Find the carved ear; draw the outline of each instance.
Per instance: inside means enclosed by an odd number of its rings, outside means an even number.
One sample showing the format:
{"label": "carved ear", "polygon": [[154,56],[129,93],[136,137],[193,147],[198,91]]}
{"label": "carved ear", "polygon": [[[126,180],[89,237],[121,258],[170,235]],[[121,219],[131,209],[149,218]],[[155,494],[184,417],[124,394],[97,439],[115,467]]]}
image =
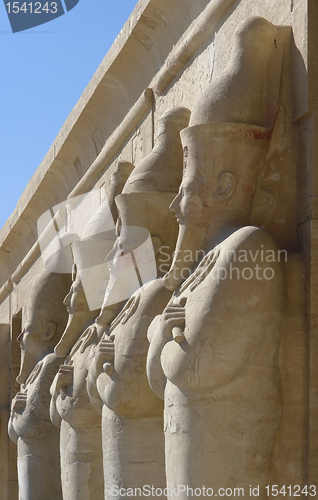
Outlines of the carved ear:
{"label": "carved ear", "polygon": [[161,245],[161,240],[160,238],[156,236],[152,236],[151,238],[154,250],[155,255],[157,255],[160,249]]}
{"label": "carved ear", "polygon": [[230,172],[222,172],[219,177],[219,182],[218,187],[214,194],[213,195],[213,201],[216,203],[221,203],[232,196],[236,186],[236,178],[234,174]]}
{"label": "carved ear", "polygon": [[57,327],[55,323],[51,321],[50,321],[46,324],[46,328],[45,331],[43,335],[43,339],[47,341],[51,340],[54,336],[56,332],[56,329]]}

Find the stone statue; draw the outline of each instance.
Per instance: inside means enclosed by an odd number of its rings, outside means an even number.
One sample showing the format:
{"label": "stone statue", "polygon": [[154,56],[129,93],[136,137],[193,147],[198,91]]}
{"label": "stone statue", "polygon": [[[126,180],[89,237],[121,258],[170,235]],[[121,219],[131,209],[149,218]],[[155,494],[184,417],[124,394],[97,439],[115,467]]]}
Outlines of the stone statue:
{"label": "stone statue", "polygon": [[50,386],[62,360],[53,353],[54,347],[61,336],[67,320],[67,315],[62,303],[63,298],[70,285],[70,275],[60,275],[43,271],[33,284],[27,305],[23,331],[18,337],[21,347],[21,363],[20,372],[17,380],[21,385],[21,389],[12,402],[11,412],[8,429],[10,437],[17,444],[18,450],[18,468],[19,500],[62,500],[60,473],[59,440],[59,430],[51,424],[49,412],[50,396]]}
{"label": "stone statue", "polygon": [[[52,397],[50,407],[51,420],[55,425],[60,426],[61,467],[63,500],[102,500],[104,496],[102,461],[101,430],[100,416],[96,414],[90,403],[86,389],[86,378],[90,361],[89,356],[92,345],[96,345],[100,338],[96,330],[87,328],[93,324],[102,304],[99,300],[100,287],[109,279],[107,264],[103,260],[114,244],[115,231],[106,229],[114,225],[113,218],[115,211],[113,200],[105,201],[89,221],[82,236],[82,241],[77,241],[71,244],[74,258],[73,283],[69,292],[65,298],[64,303],[69,314],[67,326],[60,341],[55,348],[55,353],[62,358],[66,358],[54,380],[51,389]],[[118,195],[118,186],[123,187],[123,177],[127,179],[132,165],[121,161],[111,181],[110,190],[111,195]],[[115,304],[113,314],[116,315],[121,304]],[[85,292],[83,286],[85,282]]]}
{"label": "stone statue", "polygon": [[[259,172],[265,159],[270,139],[269,120],[267,103],[272,99],[266,86],[270,79],[269,63],[275,50],[275,27],[262,18],[252,18],[239,25],[235,35],[234,52],[231,65],[207,90],[195,105],[188,128],[181,132],[185,163],[182,183],[178,195],[171,205],[179,224],[179,233],[174,261],[170,270],[163,279],[165,285],[175,293],[161,316],[155,318],[147,332],[150,343],[147,364],[149,382],[155,393],[165,400],[165,440],[168,498],[188,498],[196,488],[206,488],[218,495],[218,488],[243,488],[245,497],[251,498],[250,486],[260,485],[259,498],[266,498],[270,460],[279,425],[282,405],[278,364],[278,356],[286,296],[284,266],[276,241],[264,230],[248,224]],[[190,268],[199,261],[198,267]],[[249,78],[245,79],[247,67]]]}
{"label": "stone statue", "polygon": [[[162,401],[151,392],[146,375],[146,360],[148,347],[147,332],[150,323],[155,316],[163,311],[171,296],[171,292],[162,284],[162,276],[166,271],[167,255],[171,257],[177,235],[175,222],[168,208],[178,190],[182,173],[182,149],[179,133],[188,124],[190,112],[184,108],[175,108],[165,113],[159,122],[159,133],[153,149],[134,170],[128,179],[122,194],[116,197],[120,220],[119,233],[112,256],[113,264],[123,253],[123,248],[132,248],[138,261],[138,249],[135,242],[138,227],[145,228],[150,232],[157,264],[158,278],[145,284],[134,293],[114,321],[107,328],[108,305],[111,294],[107,295],[98,323],[103,325],[103,337],[93,353],[94,359],[90,366],[87,384],[89,394],[93,405],[102,415],[102,429],[105,493],[105,498],[110,499],[121,498],[120,488],[141,488],[145,485],[153,485],[164,488],[165,482]],[[116,263],[113,271],[116,276]]]}
{"label": "stone statue", "polygon": [[[100,421],[95,416],[95,412],[90,410],[90,404],[86,395],[85,382],[87,374],[86,363],[87,353],[92,343],[98,341],[94,336],[82,344],[78,340],[89,325],[93,322],[97,312],[89,310],[81,282],[77,273],[70,291],[64,300],[69,316],[68,324],[65,330],[61,341],[54,350],[60,358],[67,356],[53,382],[51,389],[52,397],[50,407],[50,413],[52,422],[60,427],[61,469],[63,496],[63,500],[80,499],[103,499],[102,458],[100,431]],[[68,354],[69,346],[74,345]]]}

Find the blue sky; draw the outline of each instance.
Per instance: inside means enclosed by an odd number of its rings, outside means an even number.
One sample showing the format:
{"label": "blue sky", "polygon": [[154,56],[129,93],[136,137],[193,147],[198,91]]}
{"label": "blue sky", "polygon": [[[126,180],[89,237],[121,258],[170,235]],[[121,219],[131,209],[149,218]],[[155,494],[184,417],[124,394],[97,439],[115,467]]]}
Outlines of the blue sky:
{"label": "blue sky", "polygon": [[31,177],[43,159],[63,124],[134,8],[138,0],[121,0],[117,2],[110,0],[82,0],[68,13],[50,22],[29,30],[12,34],[4,3],[0,0],[0,33],[1,95],[0,99],[1,119],[0,149],[1,153],[0,212],[0,229],[14,210],[18,200]]}

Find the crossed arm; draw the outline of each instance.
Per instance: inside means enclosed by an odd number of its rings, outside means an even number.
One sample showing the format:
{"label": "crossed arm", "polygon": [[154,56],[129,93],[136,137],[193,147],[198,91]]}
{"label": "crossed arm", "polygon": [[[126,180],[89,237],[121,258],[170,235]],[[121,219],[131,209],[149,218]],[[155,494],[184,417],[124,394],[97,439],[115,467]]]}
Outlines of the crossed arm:
{"label": "crossed arm", "polygon": [[102,373],[106,373],[107,375],[111,375],[113,368],[113,362],[115,353],[114,342],[111,340],[106,338],[101,340],[94,350],[94,357],[90,365],[87,378],[87,390],[91,403],[98,413],[102,414],[102,408],[103,402],[98,390],[97,383],[98,378]]}
{"label": "crossed arm", "polygon": [[156,395],[162,399],[164,398],[164,391],[166,383],[166,377],[162,368],[160,357],[164,347],[169,341],[173,341],[173,328],[177,327],[184,328],[185,320],[185,307],[180,304],[168,304],[162,315],[155,317],[148,330],[148,339],[150,343],[147,360],[147,375],[150,386]]}

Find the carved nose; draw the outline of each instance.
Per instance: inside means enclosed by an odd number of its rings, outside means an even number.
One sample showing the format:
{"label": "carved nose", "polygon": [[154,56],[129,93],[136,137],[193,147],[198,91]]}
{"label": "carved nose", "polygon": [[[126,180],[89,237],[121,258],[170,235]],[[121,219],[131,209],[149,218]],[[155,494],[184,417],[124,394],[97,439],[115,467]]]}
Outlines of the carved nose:
{"label": "carved nose", "polygon": [[70,302],[70,300],[71,292],[69,292],[64,299],[63,302],[64,305],[68,305]]}
{"label": "carved nose", "polygon": [[22,342],[24,334],[24,331],[22,331],[17,338],[16,341],[20,343],[21,342]]}
{"label": "carved nose", "polygon": [[181,194],[179,193],[173,200],[169,207],[170,210],[174,212],[177,212],[179,210],[180,206],[179,203],[180,205]]}

